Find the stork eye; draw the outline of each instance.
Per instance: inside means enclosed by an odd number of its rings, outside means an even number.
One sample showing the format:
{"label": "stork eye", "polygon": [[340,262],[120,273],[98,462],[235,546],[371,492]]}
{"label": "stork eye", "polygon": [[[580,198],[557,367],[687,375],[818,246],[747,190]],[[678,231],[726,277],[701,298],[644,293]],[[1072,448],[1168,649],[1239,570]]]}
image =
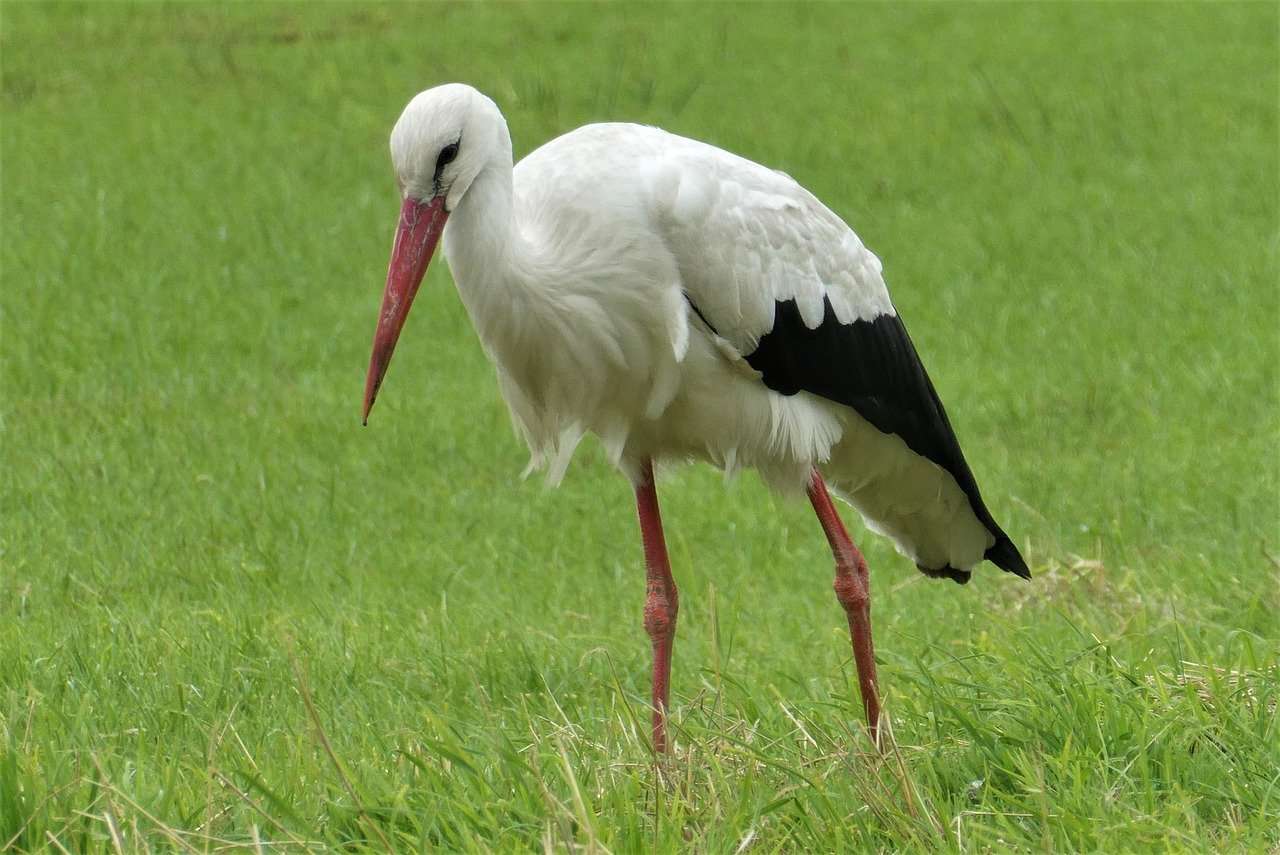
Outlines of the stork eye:
{"label": "stork eye", "polygon": [[454,160],[458,152],[459,146],[459,142],[454,142],[444,147],[440,152],[438,156],[435,168],[435,179],[439,178],[445,166]]}

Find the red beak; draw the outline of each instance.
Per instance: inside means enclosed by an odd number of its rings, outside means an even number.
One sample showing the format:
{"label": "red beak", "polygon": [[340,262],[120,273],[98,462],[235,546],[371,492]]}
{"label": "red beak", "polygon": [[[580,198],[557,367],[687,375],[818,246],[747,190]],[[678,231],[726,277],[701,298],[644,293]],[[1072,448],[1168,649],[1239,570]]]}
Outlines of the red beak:
{"label": "red beak", "polygon": [[393,248],[366,381],[362,422],[366,423],[408,313],[444,227],[448,214],[444,207],[444,195],[423,201],[406,198],[402,206]]}

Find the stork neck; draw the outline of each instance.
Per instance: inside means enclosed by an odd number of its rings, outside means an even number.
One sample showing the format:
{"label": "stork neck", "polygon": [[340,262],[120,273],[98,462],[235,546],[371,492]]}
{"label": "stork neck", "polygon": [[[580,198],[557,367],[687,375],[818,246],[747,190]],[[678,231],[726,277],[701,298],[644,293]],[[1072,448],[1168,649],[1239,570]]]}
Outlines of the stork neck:
{"label": "stork neck", "polygon": [[529,253],[515,220],[513,196],[513,169],[508,148],[505,163],[492,161],[477,176],[450,216],[444,235],[444,251],[458,292],[482,341],[499,357],[511,333],[511,325],[523,314],[520,309],[531,296],[519,269]]}
{"label": "stork neck", "polygon": [[513,221],[513,181],[510,153],[504,163],[497,159],[491,162],[478,174],[450,217],[445,232],[445,253],[456,284],[465,299],[477,292],[491,291],[503,285],[509,280],[518,232]]}

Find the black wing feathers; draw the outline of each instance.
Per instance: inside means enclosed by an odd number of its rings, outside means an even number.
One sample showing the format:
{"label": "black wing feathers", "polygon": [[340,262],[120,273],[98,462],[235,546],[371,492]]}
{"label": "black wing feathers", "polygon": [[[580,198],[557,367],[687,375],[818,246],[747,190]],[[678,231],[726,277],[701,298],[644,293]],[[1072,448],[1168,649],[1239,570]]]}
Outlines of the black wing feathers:
{"label": "black wing feathers", "polygon": [[[840,323],[828,298],[825,302],[823,322],[814,330],[805,325],[795,299],[777,302],[773,327],[746,358],[768,387],[787,396],[803,390],[851,407],[882,432],[896,434],[913,450],[949,472],[968,498],[976,516],[997,540],[984,557],[1007,571],[1029,579],[1029,571],[1018,550],[992,518],[983,501],[942,404],[898,315],[882,315],[870,321],[857,320],[849,324]],[[949,567],[925,571],[930,575],[945,576],[959,582],[967,581],[968,574]]]}

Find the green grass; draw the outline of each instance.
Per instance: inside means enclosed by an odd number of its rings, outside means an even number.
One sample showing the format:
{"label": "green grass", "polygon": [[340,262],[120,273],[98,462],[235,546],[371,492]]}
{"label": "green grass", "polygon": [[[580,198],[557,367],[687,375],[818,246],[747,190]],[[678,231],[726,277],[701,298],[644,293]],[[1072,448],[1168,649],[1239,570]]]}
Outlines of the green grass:
{"label": "green grass", "polygon": [[[0,13],[3,73],[2,514],[0,565],[0,848],[114,851],[240,847],[595,851],[1104,850],[1266,851],[1280,846],[1280,340],[1277,118],[1280,20],[1275,4],[659,6],[54,6],[5,3]],[[749,475],[725,490],[716,472],[689,467],[661,484],[682,606],[674,679],[677,757],[661,778],[646,746],[648,647],[641,628],[643,577],[629,489],[587,445],[558,492],[517,479],[525,459],[443,264],[432,269],[369,429],[359,428],[360,394],[396,207],[385,136],[414,91],[457,78],[490,92],[507,112],[518,154],[587,120],[630,119],[664,125],[787,170],[843,214],[876,252],[997,516],[1025,551],[1036,577],[1030,585],[987,568],[966,588],[924,580],[882,540],[861,536],[872,568],[878,655],[897,749],[883,760],[865,750],[843,618],[830,590],[830,555],[807,507],[774,499]]]}

